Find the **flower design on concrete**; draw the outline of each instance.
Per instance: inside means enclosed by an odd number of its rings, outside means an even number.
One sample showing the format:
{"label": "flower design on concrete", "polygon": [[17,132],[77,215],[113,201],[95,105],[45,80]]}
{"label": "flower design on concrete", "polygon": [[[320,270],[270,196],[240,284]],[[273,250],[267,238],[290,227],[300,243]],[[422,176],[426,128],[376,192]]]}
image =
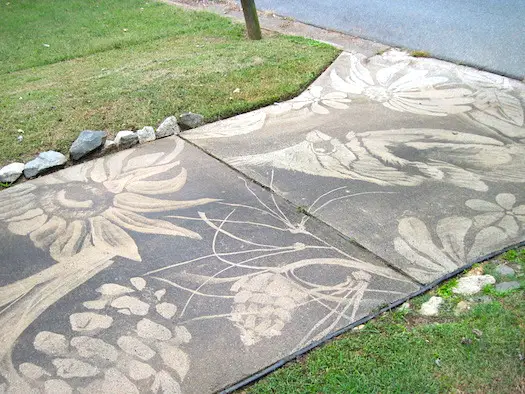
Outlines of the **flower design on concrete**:
{"label": "flower design on concrete", "polygon": [[[515,201],[514,196],[510,194],[498,194],[497,199],[498,205],[481,200],[467,200],[466,205],[478,211],[488,213],[475,216],[471,218],[455,216],[444,218],[438,221],[434,232],[430,231],[426,224],[421,219],[414,217],[407,217],[400,220],[398,227],[399,237],[395,238],[394,243],[395,250],[407,260],[412,266],[407,268],[408,272],[416,277],[430,280],[434,277],[431,273],[451,272],[506,245],[510,240],[514,240],[518,233],[514,231],[516,223],[514,217],[519,216],[522,221],[521,213],[525,211],[525,205],[519,206],[511,210]],[[435,235],[440,242],[434,242]]]}
{"label": "flower design on concrete", "polygon": [[[144,392],[181,393],[180,383],[184,380],[190,367],[189,357],[183,349],[191,340],[192,336],[184,326],[174,325],[172,321],[177,308],[173,303],[166,301],[170,296],[165,289],[150,288],[142,277],[138,277],[130,279],[130,285],[122,285],[114,283],[105,283],[96,290],[101,295],[97,300],[83,302],[88,311],[70,314],[70,327],[73,333],[71,338],[61,333],[42,331],[36,334],[33,343],[35,349],[49,361],[40,365],[28,362],[21,363],[17,368],[30,387],[43,393],[73,392],[73,384],[80,393],[99,393],[118,392],[133,393]],[[79,378],[83,378],[81,388],[74,380]],[[46,364],[54,367],[45,369]],[[130,326],[135,328],[129,331]],[[127,308],[121,308],[124,304]]]}
{"label": "flower design on concrete", "polygon": [[[29,237],[38,248],[49,248],[52,257],[59,262],[82,252],[86,249],[94,248],[111,256],[121,256],[137,261],[141,260],[137,246],[127,231],[178,236],[200,239],[198,234],[169,222],[158,219],[150,219],[142,215],[145,213],[179,209],[205,204],[213,200],[204,198],[192,201],[184,201],[159,199],[158,196],[175,193],[186,184],[187,171],[183,167],[175,177],[163,180],[150,179],[179,165],[161,152],[129,158],[134,151],[128,150],[101,160],[93,161],[48,177],[44,181],[25,184],[7,191],[0,196],[0,219],[8,222],[8,229],[15,234]],[[183,148],[179,144],[178,151]]]}
{"label": "flower design on concrete", "polygon": [[364,96],[373,101],[381,103],[386,107],[395,111],[406,112],[423,115],[440,116],[462,113],[471,110],[471,104],[474,100],[469,89],[456,87],[452,88],[445,85],[449,78],[442,76],[431,76],[429,70],[410,69],[408,61],[398,63],[380,70],[375,74],[375,80],[372,74],[361,62],[364,57],[352,54],[344,54],[347,60],[348,74],[341,77],[335,69],[330,74],[332,85],[337,90],[351,94]]}
{"label": "flower design on concrete", "polygon": [[[12,347],[21,333],[39,316],[59,299],[115,262],[111,259],[119,256],[141,262],[138,247],[127,231],[200,239],[200,234],[160,219],[149,219],[145,213],[182,209],[201,205],[217,200],[206,198],[188,201],[160,197],[174,194],[186,184],[187,171],[183,168],[177,171],[179,163],[176,159],[185,146],[181,139],[172,139],[166,151],[146,154],[139,149],[126,151],[61,171],[49,176],[8,189],[0,194],[0,220],[5,221],[10,232],[29,237],[37,247],[49,250],[50,255],[57,263],[35,274],[0,288],[0,306],[8,306],[0,316],[0,325],[13,328],[0,332],[0,360],[10,369]],[[74,317],[72,324],[81,331],[88,331],[111,324],[110,317],[99,316],[94,312]],[[128,297],[118,300],[118,308],[132,313],[147,313],[146,306]],[[11,386],[19,387],[23,391],[18,374],[13,373],[6,378]]]}
{"label": "flower design on concrete", "polygon": [[234,302],[230,319],[240,329],[242,342],[249,347],[262,339],[280,335],[285,324],[291,321],[294,310],[308,298],[308,292],[282,275],[270,273],[264,273],[251,277],[244,277],[234,283],[230,290],[235,293]]}
{"label": "flower design on concrete", "polygon": [[516,198],[513,194],[507,193],[499,193],[495,199],[495,203],[478,199],[472,199],[465,202],[466,206],[481,213],[474,217],[474,221],[477,226],[484,227],[494,225],[502,229],[511,237],[517,236],[520,228],[525,222],[525,204],[516,206]]}
{"label": "flower design on concrete", "polygon": [[489,130],[510,138],[525,138],[525,119],[523,106],[525,105],[525,101],[522,96],[521,100],[517,97],[512,85],[507,78],[483,72],[475,71],[465,68],[461,68],[457,71],[460,79],[474,91],[473,95],[474,99],[473,105],[474,109],[466,114],[469,118],[489,129]]}
{"label": "flower design on concrete", "polygon": [[[395,286],[391,293],[399,294],[396,285],[411,287],[412,282],[383,266],[370,264],[349,255],[336,247],[331,246],[317,236],[308,231],[307,224],[310,216],[291,213],[281,207],[274,195],[262,197],[245,182],[246,189],[256,201],[254,205],[220,202],[223,206],[232,210],[225,217],[211,218],[203,212],[199,212],[199,219],[215,230],[209,254],[186,261],[179,262],[147,272],[144,276],[150,277],[176,289],[186,291],[189,295],[184,306],[180,308],[178,319],[191,315],[185,324],[201,324],[212,319],[227,319],[237,331],[241,342],[247,347],[278,339],[289,325],[297,324],[296,315],[310,308],[320,308],[319,317],[309,325],[304,324],[299,328],[304,334],[294,349],[298,349],[313,341],[321,339],[336,328],[354,321],[362,315],[361,305],[366,297],[366,305],[380,305],[384,291],[374,289],[375,278],[380,276],[382,285]],[[193,303],[203,299],[231,300],[222,311],[203,315],[191,316]],[[250,239],[242,232],[251,229],[265,228],[267,237],[275,231],[281,239],[283,232],[293,234],[297,242],[284,241],[281,245],[275,239],[270,245],[266,237]],[[339,198],[330,198],[332,191],[321,195],[307,210],[313,214]],[[336,270],[339,274],[327,283],[319,277],[319,271],[325,269]],[[219,261],[215,274],[202,274],[200,268],[205,260],[208,267]],[[176,268],[181,266],[186,267],[182,273]],[[285,260],[281,256],[295,256]]]}
{"label": "flower design on concrete", "polygon": [[289,102],[293,109],[301,109],[307,107],[314,113],[324,115],[331,113],[327,107],[335,109],[346,109],[350,108],[346,105],[352,101],[347,98],[346,94],[342,92],[333,92],[322,94],[323,88],[322,86],[312,86],[297,97]]}
{"label": "flower design on concrete", "polygon": [[[488,184],[484,181],[501,182],[525,182],[525,146],[517,144],[507,145],[494,138],[474,134],[438,129],[401,129],[397,130],[381,130],[365,132],[348,132],[345,142],[317,130],[311,131],[305,135],[303,142],[275,151],[249,156],[231,157],[224,159],[232,166],[265,166],[301,172],[318,176],[360,180],[382,185],[416,186],[429,181],[444,183],[479,191],[488,191]],[[413,154],[403,155],[403,152],[414,152],[417,151],[417,161]]]}

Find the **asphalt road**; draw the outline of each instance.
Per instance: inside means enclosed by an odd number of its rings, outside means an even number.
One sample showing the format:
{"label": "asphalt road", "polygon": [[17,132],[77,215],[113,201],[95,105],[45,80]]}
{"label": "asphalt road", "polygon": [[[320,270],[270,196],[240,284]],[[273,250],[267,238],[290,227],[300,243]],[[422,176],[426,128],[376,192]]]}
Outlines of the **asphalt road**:
{"label": "asphalt road", "polygon": [[346,0],[255,0],[259,9],[272,10],[280,15],[292,17],[304,22],[373,40],[390,45],[426,51],[435,57],[462,63],[519,79],[525,78],[525,0]]}

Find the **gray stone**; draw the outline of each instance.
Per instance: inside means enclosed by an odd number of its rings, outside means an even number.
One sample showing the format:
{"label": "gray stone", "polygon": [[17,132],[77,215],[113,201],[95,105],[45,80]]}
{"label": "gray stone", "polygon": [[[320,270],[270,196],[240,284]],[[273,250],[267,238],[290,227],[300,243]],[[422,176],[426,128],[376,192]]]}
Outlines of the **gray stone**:
{"label": "gray stone", "polygon": [[117,147],[116,143],[112,140],[106,140],[102,149],[102,154],[104,155],[117,151]]}
{"label": "gray stone", "polygon": [[469,301],[479,303],[488,303],[493,301],[492,297],[491,297],[487,295],[483,295],[481,296],[477,296],[471,297],[470,296]]}
{"label": "gray stone", "polygon": [[422,304],[420,310],[420,314],[424,315],[425,316],[434,316],[438,315],[439,311],[439,306],[443,303],[443,299],[440,297],[433,296],[426,302]]}
{"label": "gray stone", "polygon": [[155,140],[155,132],[154,128],[150,126],[147,126],[137,131],[137,134],[139,139],[139,143],[143,144],[144,143],[150,142]]}
{"label": "gray stone", "polygon": [[12,163],[5,166],[0,169],[0,183],[12,183],[16,181],[22,174],[24,169],[24,163]]}
{"label": "gray stone", "polygon": [[170,116],[164,120],[158,128],[155,133],[155,135],[157,139],[167,137],[176,134],[180,133],[180,129],[175,116]]}
{"label": "gray stone", "polygon": [[520,287],[520,283],[517,281],[512,281],[508,282],[505,282],[499,283],[495,286],[495,290],[499,292],[503,292],[512,290],[517,289]]}
{"label": "gray stone", "polygon": [[123,131],[121,131],[117,133],[115,140],[115,144],[116,144],[118,149],[126,149],[138,144],[139,140],[137,134],[131,131],[127,130]]}
{"label": "gray stone", "polygon": [[500,275],[505,276],[511,276],[515,275],[515,273],[514,269],[508,266],[504,265],[500,265],[496,268],[496,272]]}
{"label": "gray stone", "polygon": [[185,113],[180,116],[179,123],[182,129],[192,129],[200,126],[204,124],[204,118],[202,115],[189,112],[190,113]]}
{"label": "gray stone", "polygon": [[67,158],[62,154],[58,152],[54,151],[47,151],[41,153],[33,160],[25,164],[24,169],[24,176],[27,178],[32,178],[37,176],[51,169],[63,166],[67,162]]}
{"label": "gray stone", "polygon": [[74,160],[78,160],[97,149],[101,147],[105,142],[107,137],[107,133],[103,131],[99,131],[83,130],[79,135],[72,145],[70,149],[70,157]]}
{"label": "gray stone", "polygon": [[481,291],[484,286],[495,283],[495,278],[490,275],[478,275],[474,276],[465,276],[460,278],[456,286],[452,290],[455,294],[466,295],[470,295],[475,294]]}

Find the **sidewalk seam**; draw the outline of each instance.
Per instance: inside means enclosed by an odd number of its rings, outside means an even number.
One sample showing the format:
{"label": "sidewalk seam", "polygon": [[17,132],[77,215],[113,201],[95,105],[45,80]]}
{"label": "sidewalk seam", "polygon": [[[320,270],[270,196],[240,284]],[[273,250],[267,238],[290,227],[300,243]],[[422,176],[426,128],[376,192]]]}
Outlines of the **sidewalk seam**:
{"label": "sidewalk seam", "polygon": [[[353,243],[374,256],[379,261],[397,273],[410,280],[420,286],[425,286],[425,284],[414,278],[399,268],[393,265],[386,260],[378,256],[355,240],[347,236],[316,216],[306,213],[307,216],[326,226],[346,242]],[[268,186],[256,180],[249,175],[234,167],[205,149],[182,136],[183,133],[179,133],[177,137],[224,165],[265,190],[281,198],[292,206],[298,208],[296,204],[291,201]]]}

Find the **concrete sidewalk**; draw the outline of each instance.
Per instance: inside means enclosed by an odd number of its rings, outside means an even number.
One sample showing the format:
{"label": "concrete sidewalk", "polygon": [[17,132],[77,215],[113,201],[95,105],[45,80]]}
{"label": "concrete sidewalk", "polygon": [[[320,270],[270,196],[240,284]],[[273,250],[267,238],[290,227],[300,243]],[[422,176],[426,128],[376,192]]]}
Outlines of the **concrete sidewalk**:
{"label": "concrete sidewalk", "polygon": [[203,393],[221,390],[369,315],[388,304],[396,304],[429,284],[497,251],[525,240],[525,132],[524,121],[525,89],[519,82],[430,59],[415,59],[395,50],[373,57],[345,52],[311,87],[296,99],[206,126],[147,145],[81,164],[0,192],[0,244],[2,252],[0,299],[0,392]]}

